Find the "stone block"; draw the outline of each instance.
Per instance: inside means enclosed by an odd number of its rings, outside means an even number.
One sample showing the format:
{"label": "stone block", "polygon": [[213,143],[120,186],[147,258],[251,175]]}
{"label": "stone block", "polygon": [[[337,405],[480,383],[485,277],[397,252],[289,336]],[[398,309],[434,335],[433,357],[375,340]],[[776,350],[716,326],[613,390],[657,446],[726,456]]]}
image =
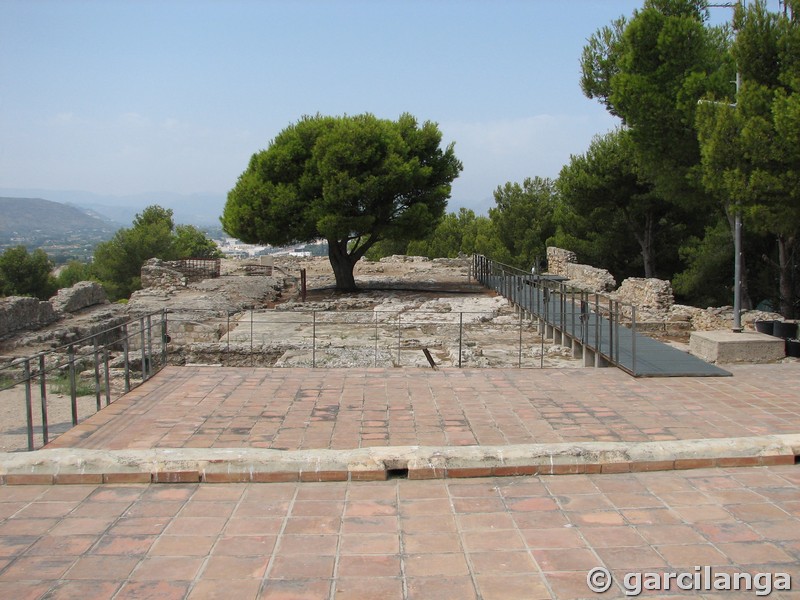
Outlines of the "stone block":
{"label": "stone block", "polygon": [[712,363],[769,363],[785,358],[785,347],[784,340],[764,334],[747,332],[735,333],[731,331],[697,331],[690,334],[690,352],[697,357]]}
{"label": "stone block", "polygon": [[57,295],[51,298],[50,302],[55,310],[62,313],[73,313],[91,306],[108,303],[107,296],[102,286],[96,282],[86,281],[81,281],[69,288],[63,288],[58,290]]}

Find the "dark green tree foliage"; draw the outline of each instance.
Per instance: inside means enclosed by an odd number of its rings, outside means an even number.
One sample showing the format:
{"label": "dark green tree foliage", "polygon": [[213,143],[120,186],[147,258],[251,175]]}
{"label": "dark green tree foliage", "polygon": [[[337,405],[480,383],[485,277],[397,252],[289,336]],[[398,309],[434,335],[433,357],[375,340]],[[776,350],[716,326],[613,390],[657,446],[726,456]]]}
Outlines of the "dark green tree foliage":
{"label": "dark green tree foliage", "polygon": [[355,290],[353,271],[356,262],[378,241],[420,239],[431,233],[444,213],[452,182],[463,168],[451,146],[441,150],[441,134],[435,123],[425,122],[421,127],[413,116],[404,113],[397,121],[379,119],[370,114],[339,117],[306,117],[282,131],[265,150],[253,155],[248,166],[229,195],[221,221],[226,232],[246,242],[280,245],[323,238],[328,241],[330,258],[339,290]]}
{"label": "dark green tree foliage", "polygon": [[0,294],[4,296],[32,296],[44,301],[52,296],[58,288],[51,273],[53,266],[45,251],[38,249],[29,254],[25,246],[22,245],[6,249],[0,256]]}
{"label": "dark green tree foliage", "polygon": [[194,226],[190,225],[177,225],[174,232],[173,247],[173,252],[176,258],[192,258],[209,259],[222,258],[222,253],[217,246],[205,233]]}
{"label": "dark green tree foliage", "polygon": [[192,226],[174,225],[172,210],[155,205],[148,207],[135,217],[132,227],[118,230],[112,239],[97,246],[91,271],[103,285],[110,298],[115,300],[126,298],[141,287],[140,275],[143,264],[150,258],[159,258],[165,260],[174,260],[182,258],[216,258],[218,254],[215,244],[196,228]]}
{"label": "dark green tree foliage", "polygon": [[496,256],[500,247],[494,223],[487,217],[475,215],[474,211],[461,207],[458,213],[449,213],[442,219],[433,233],[426,240],[412,241],[408,244],[407,253],[411,255],[419,255],[431,258],[452,258],[462,255],[470,255],[476,253],[491,256]]}
{"label": "dark green tree foliage", "polygon": [[[634,276],[657,277],[657,264],[664,262],[667,268],[675,266],[672,258],[676,253],[674,237],[682,235],[681,221],[685,217],[677,207],[661,200],[654,190],[654,186],[641,172],[634,143],[629,130],[619,129],[608,134],[594,138],[586,154],[572,157],[569,164],[562,169],[557,183],[561,205],[558,212],[558,243],[569,247],[593,264],[607,268],[619,278]],[[637,255],[641,258],[632,260]]]}
{"label": "dark green tree foliage", "polygon": [[71,261],[60,270],[57,277],[57,284],[59,289],[71,287],[77,283],[83,281],[93,280],[97,278],[90,265],[76,260]]}
{"label": "dark green tree foliage", "polygon": [[98,244],[94,254],[93,269],[112,300],[127,298],[135,291],[141,288],[140,272],[145,261],[154,257],[170,260],[174,258],[172,232],[174,224],[171,210],[156,206],[150,206],[135,217],[132,227],[119,229],[111,240]]}
{"label": "dark green tree foliage", "polygon": [[555,233],[554,214],[556,203],[556,193],[554,181],[548,178],[533,177],[525,179],[522,184],[508,182],[494,191],[495,206],[489,210],[489,217],[494,226],[494,231],[500,244],[493,255],[496,260],[527,270],[546,257],[546,241]]}
{"label": "dark green tree foliage", "polygon": [[702,151],[702,181],[723,203],[729,215],[737,212],[743,215],[746,233],[771,235],[777,244],[772,259],[779,272],[779,304],[781,312],[788,317],[795,314],[797,293],[792,282],[795,275],[792,258],[800,228],[800,28],[792,1],[786,14],[770,13],[762,0],[736,11],[735,24],[737,32],[733,53],[741,75],[741,86],[737,96],[712,96],[698,109],[697,122]]}
{"label": "dark green tree foliage", "polygon": [[721,31],[706,27],[707,13],[706,2],[702,0],[646,0],[642,9],[636,11],[630,20],[619,20],[595,33],[584,50],[582,62],[582,85],[585,95],[598,99],[630,129],[639,157],[640,168],[665,201],[697,206],[699,190],[692,186],[688,173],[699,161],[699,150],[694,125],[694,116],[698,99],[710,89],[730,89],[733,67],[720,50],[725,35]]}

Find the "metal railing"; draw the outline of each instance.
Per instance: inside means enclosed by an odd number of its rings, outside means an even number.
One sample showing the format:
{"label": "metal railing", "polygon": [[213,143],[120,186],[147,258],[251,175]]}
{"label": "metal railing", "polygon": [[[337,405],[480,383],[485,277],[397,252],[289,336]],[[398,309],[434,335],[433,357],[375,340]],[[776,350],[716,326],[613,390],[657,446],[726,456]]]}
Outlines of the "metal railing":
{"label": "metal railing", "polygon": [[473,271],[476,279],[484,285],[493,289],[519,307],[555,330],[561,335],[574,340],[611,363],[636,376],[637,372],[636,325],[636,306],[624,303],[599,293],[588,292],[571,286],[556,278],[526,272],[520,269],[494,261],[482,255],[473,255]]}
{"label": "metal railing", "polygon": [[[218,318],[219,329],[223,332],[216,344],[220,361],[239,359],[242,353],[247,354],[251,366],[285,366],[308,367],[345,366],[378,367],[427,366],[424,349],[434,351],[438,367],[490,366],[523,367],[542,366],[540,357],[531,355],[533,347],[539,345],[538,331],[533,324],[517,315],[498,315],[496,311],[454,311],[323,310],[305,309],[301,307],[293,310],[270,309],[231,313]],[[170,314],[170,331],[174,340],[181,340],[183,326],[193,328],[204,320]],[[292,355],[289,361],[281,361],[269,352]],[[501,322],[492,322],[499,317]]]}
{"label": "metal railing", "polygon": [[[53,409],[53,396],[63,397],[65,393],[52,393],[51,387],[55,385],[65,389],[69,399],[69,415],[73,427],[79,423],[79,398],[86,398],[80,391],[94,396],[95,404],[88,406],[88,413],[111,404],[114,394],[122,395],[147,380],[167,364],[167,312],[160,310],[103,330],[55,349],[27,357],[16,359],[0,368],[0,393],[23,385],[25,406],[27,450],[36,450],[36,432],[40,433],[43,447],[51,440],[50,414]],[[114,379],[121,379],[122,390],[111,390]],[[119,355],[119,360],[111,361],[111,353]],[[112,369],[120,370],[118,378]],[[81,408],[87,408],[84,402]]]}

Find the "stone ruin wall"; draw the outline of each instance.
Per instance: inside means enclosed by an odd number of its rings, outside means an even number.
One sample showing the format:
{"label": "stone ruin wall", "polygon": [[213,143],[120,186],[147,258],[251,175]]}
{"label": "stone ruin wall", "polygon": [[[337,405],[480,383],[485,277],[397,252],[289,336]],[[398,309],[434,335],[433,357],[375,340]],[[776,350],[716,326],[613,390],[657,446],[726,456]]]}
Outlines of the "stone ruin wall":
{"label": "stone ruin wall", "polygon": [[547,247],[548,274],[566,277],[573,286],[586,291],[602,293],[612,291],[616,286],[616,280],[607,270],[577,263],[577,257],[574,252],[554,247]]}
{"label": "stone ruin wall", "polygon": [[[733,327],[733,310],[731,306],[702,308],[675,304],[674,294],[670,282],[654,278],[628,278],[614,291],[616,284],[613,277],[605,270],[579,264],[574,252],[554,247],[547,247],[548,273],[566,277],[574,287],[601,294],[623,303],[621,311],[623,319],[631,319],[630,304],[637,308],[637,329],[674,335],[682,335],[692,330],[703,331],[729,329]],[[753,310],[742,312],[742,325],[748,329],[754,329],[753,323],[758,320],[781,320],[780,314]]]}
{"label": "stone ruin wall", "polygon": [[156,288],[165,289],[186,287],[189,281],[188,277],[176,268],[178,264],[177,262],[163,261],[157,258],[153,258],[146,261],[142,267],[141,272],[141,284],[143,288]]}
{"label": "stone ruin wall", "polygon": [[57,294],[48,301],[42,301],[35,298],[25,297],[11,297],[0,299],[0,338],[22,331],[28,331],[37,330],[60,320],[66,315],[77,312],[89,307],[108,303],[107,297],[102,287],[95,282],[84,281],[78,283],[71,287],[59,290]]}

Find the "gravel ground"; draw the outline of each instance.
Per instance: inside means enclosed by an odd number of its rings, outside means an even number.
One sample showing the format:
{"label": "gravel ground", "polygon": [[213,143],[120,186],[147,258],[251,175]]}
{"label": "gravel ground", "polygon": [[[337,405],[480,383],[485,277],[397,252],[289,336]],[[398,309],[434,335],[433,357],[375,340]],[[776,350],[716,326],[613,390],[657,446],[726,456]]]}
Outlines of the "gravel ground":
{"label": "gravel ground", "polygon": [[[21,385],[0,392],[0,452],[25,451],[28,447],[25,387]],[[52,440],[72,427],[71,402],[69,395],[48,393],[47,400],[48,439]],[[43,446],[41,397],[37,385],[32,391],[32,411],[34,430],[34,444],[37,449]],[[77,403],[79,421],[83,421],[96,412],[96,396],[79,396]]]}

